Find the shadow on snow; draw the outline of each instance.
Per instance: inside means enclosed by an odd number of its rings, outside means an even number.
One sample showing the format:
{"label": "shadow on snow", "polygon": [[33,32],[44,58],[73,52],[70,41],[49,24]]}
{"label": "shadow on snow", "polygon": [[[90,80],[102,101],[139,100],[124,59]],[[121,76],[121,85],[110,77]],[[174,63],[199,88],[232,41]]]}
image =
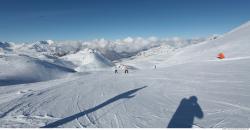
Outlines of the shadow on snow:
{"label": "shadow on snow", "polygon": [[98,110],[99,109],[100,109],[118,100],[126,98],[132,98],[136,95],[131,95],[142,89],[148,86],[145,86],[143,87],[131,90],[128,91],[120,94],[100,104],[94,107],[87,110],[73,115],[60,120],[54,122],[46,125],[46,126],[41,127],[44,128],[54,128],[69,122],[74,120],[75,119],[76,119],[87,114],[89,114]]}
{"label": "shadow on snow", "polygon": [[192,127],[194,120],[195,117],[200,118],[200,119],[203,118],[203,114],[202,110],[197,101],[198,101],[197,97],[195,96],[191,96],[189,99],[185,98],[182,99],[179,106],[178,107],[172,118],[169,123],[167,127],[170,128],[192,128]]}

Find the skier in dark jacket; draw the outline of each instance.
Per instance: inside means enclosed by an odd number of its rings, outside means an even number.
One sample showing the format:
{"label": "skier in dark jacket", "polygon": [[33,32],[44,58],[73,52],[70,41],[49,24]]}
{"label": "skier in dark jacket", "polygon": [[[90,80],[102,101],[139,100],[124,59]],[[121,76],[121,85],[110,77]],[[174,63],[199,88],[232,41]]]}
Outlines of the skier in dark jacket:
{"label": "skier in dark jacket", "polygon": [[125,66],[125,74],[128,73],[128,68],[129,67]]}

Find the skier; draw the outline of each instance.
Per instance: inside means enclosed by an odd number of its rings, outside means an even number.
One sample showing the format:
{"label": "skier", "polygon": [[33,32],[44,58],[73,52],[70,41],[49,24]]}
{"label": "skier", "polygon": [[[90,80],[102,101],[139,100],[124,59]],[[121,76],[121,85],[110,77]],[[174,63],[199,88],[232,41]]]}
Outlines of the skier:
{"label": "skier", "polygon": [[118,71],[119,70],[115,69],[115,73],[118,73]]}
{"label": "skier", "polygon": [[156,65],[154,65],[154,69],[156,69]]}
{"label": "skier", "polygon": [[125,66],[125,74],[128,73],[128,68],[129,67]]}

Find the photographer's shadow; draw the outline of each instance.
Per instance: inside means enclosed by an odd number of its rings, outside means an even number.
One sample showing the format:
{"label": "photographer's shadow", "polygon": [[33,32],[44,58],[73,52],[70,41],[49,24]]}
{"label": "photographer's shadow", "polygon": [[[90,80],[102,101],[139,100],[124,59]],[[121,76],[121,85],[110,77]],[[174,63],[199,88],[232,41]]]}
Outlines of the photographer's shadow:
{"label": "photographer's shadow", "polygon": [[203,118],[203,114],[202,110],[197,101],[198,101],[197,97],[195,96],[191,96],[191,97],[187,99],[188,98],[183,98],[179,106],[174,114],[167,127],[170,128],[192,128],[192,127],[194,120],[195,117],[200,118],[200,119]]}

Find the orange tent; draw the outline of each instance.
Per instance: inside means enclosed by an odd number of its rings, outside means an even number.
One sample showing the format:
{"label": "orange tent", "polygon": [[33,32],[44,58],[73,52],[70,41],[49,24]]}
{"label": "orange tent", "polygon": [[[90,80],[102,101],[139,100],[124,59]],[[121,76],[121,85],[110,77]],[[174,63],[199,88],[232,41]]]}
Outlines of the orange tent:
{"label": "orange tent", "polygon": [[226,58],[225,57],[224,53],[219,53],[217,57],[217,58],[222,59]]}

